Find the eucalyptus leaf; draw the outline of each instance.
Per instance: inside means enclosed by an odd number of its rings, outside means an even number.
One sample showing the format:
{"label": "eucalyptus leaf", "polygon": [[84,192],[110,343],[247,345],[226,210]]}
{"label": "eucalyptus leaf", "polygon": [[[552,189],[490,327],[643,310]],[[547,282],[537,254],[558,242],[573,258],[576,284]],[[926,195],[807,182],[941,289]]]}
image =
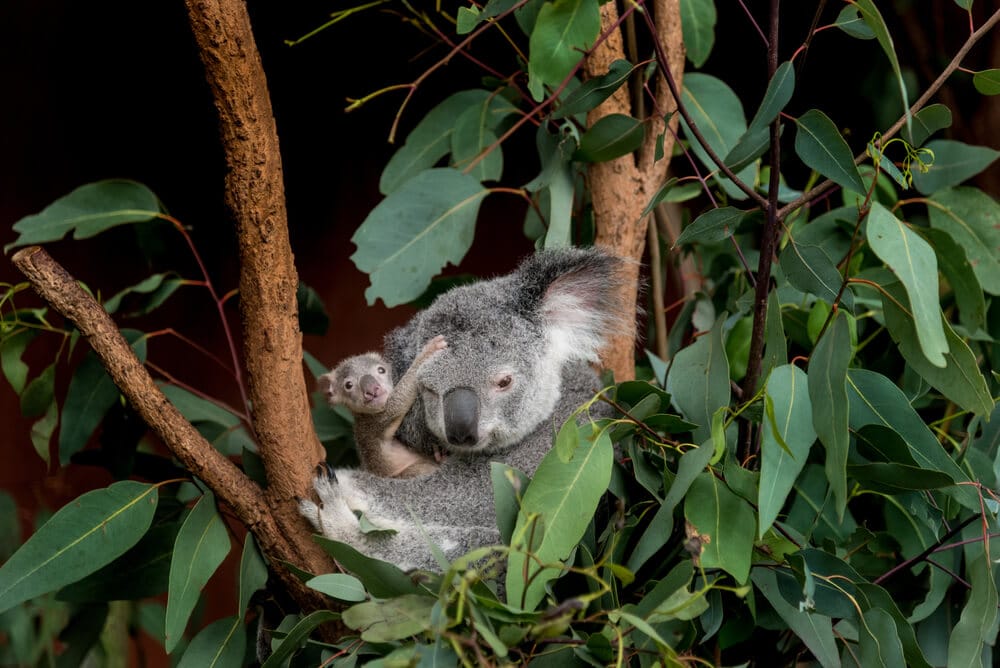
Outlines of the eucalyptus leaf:
{"label": "eucalyptus leaf", "polygon": [[923,237],[934,250],[938,261],[939,268],[950,286],[959,310],[959,318],[962,325],[970,332],[975,332],[984,327],[986,316],[986,304],[982,288],[972,265],[967,258],[965,251],[946,231],[935,228],[918,228],[914,230]]}
{"label": "eucalyptus leaf", "polygon": [[716,243],[732,236],[747,212],[733,207],[722,207],[709,210],[699,216],[681,232],[673,246],[675,248],[680,245],[699,243],[709,244]]}
{"label": "eucalyptus leaf", "polygon": [[369,274],[371,284],[364,294],[370,305],[380,298],[388,306],[393,306],[415,299],[429,286],[431,278],[449,263],[458,264],[470,247],[480,204],[488,193],[475,178],[450,168],[438,168],[421,172],[401,185],[372,210],[351,239],[359,249],[350,257],[358,269]]}
{"label": "eucalyptus leaf", "polygon": [[995,68],[976,72],[973,77],[973,84],[977,91],[984,95],[995,95],[1000,94],[1000,69]]}
{"label": "eucalyptus leaf", "polygon": [[928,143],[925,147],[933,152],[933,163],[926,173],[917,169],[913,174],[913,186],[923,194],[930,195],[948,187],[955,186],[982,172],[1000,156],[1000,151],[984,146],[975,146],[952,140],[938,139]]}
{"label": "eucalyptus leaf", "polygon": [[316,535],[312,538],[331,556],[347,570],[357,577],[372,596],[383,598],[418,593],[422,590],[402,571],[394,565],[362,554],[348,545]]}
{"label": "eucalyptus leaf", "polygon": [[317,575],[305,583],[309,587],[334,598],[344,601],[363,601],[366,597],[366,593],[360,580],[347,574],[339,573]]}
{"label": "eucalyptus leaf", "polygon": [[931,227],[945,231],[963,248],[980,284],[985,291],[994,295],[1000,295],[1000,254],[996,253],[1000,245],[1000,205],[989,195],[978,189],[970,187],[959,187],[937,192],[928,201],[928,211]]}
{"label": "eucalyptus leaf", "polygon": [[607,99],[627,81],[634,68],[627,60],[617,60],[612,62],[606,74],[591,78],[569,93],[552,115],[552,119],[560,119],[585,113],[595,108]]}
{"label": "eucalyptus leaf", "polygon": [[326,610],[319,610],[311,613],[302,618],[286,635],[279,645],[261,666],[261,668],[281,668],[301,646],[313,630],[322,624],[335,621],[340,619],[340,613]]}
{"label": "eucalyptus leaf", "polygon": [[833,632],[831,618],[821,615],[802,611],[786,602],[779,592],[775,572],[768,568],[758,568],[753,571],[752,578],[754,584],[788,627],[809,649],[823,668],[837,668],[841,665]]}
{"label": "eucalyptus leaf", "polygon": [[638,149],[644,138],[644,125],[636,119],[622,114],[610,114],[602,117],[584,133],[573,159],[585,162],[604,162],[629,154]]}
{"label": "eucalyptus leaf", "polygon": [[0,612],[6,611],[22,602],[60,588],[95,571],[124,553],[139,541],[149,528],[157,505],[157,487],[132,481],[121,481],[104,488],[85,493],[58,511],[27,540],[0,568]]}
{"label": "eucalyptus leaf", "polygon": [[720,408],[729,406],[730,396],[730,374],[722,334],[722,324],[726,318],[720,317],[715,323],[710,332],[698,338],[695,342],[678,352],[675,356],[667,378],[667,389],[671,394],[675,404],[686,419],[700,426],[692,432],[694,442],[703,442],[711,438],[711,427],[712,417]]}
{"label": "eucalyptus leaf", "polygon": [[369,642],[386,642],[402,639],[422,632],[430,628],[431,611],[437,600],[428,596],[409,594],[390,599],[360,603],[344,610],[342,614],[343,623],[350,628],[361,631],[361,638]]}
{"label": "eucalyptus leaf", "polygon": [[20,395],[26,386],[29,367],[22,359],[25,350],[37,334],[33,329],[23,329],[13,334],[4,336],[0,341],[0,365],[7,380],[16,394]]}
{"label": "eucalyptus leaf", "polygon": [[794,147],[797,155],[807,166],[833,181],[845,189],[863,193],[867,190],[855,164],[852,152],[832,120],[821,111],[814,109],[808,111],[797,119],[797,130]]}
{"label": "eucalyptus leaf", "polygon": [[217,620],[200,630],[187,647],[178,664],[178,668],[240,668],[243,664],[247,646],[241,618],[235,616],[231,616]]}
{"label": "eucalyptus leaf", "polygon": [[952,116],[951,111],[946,105],[938,103],[925,107],[913,115],[911,129],[903,128],[903,135],[911,145],[919,148],[931,135],[940,130],[950,127],[952,123]]}
{"label": "eucalyptus leaf", "polygon": [[838,313],[833,319],[810,357],[808,372],[808,392],[812,407],[812,422],[818,437],[825,449],[825,472],[833,493],[835,507],[838,518],[843,518],[847,497],[846,467],[849,444],[849,411],[846,385],[847,369],[852,356],[848,324],[846,314]]}
{"label": "eucalyptus leaf", "polygon": [[710,472],[702,472],[694,481],[685,497],[684,513],[686,519],[697,531],[702,540],[700,559],[701,566],[705,568],[721,568],[733,576],[737,583],[744,584],[748,579],[756,524],[753,511],[747,502],[736,495],[720,480]]}
{"label": "eucalyptus leaf", "polygon": [[700,68],[708,58],[714,45],[714,32],[717,16],[714,0],[685,0],[679,3],[683,40],[686,50],[687,57],[696,68]]}
{"label": "eucalyptus leaf", "polygon": [[834,262],[820,246],[798,242],[792,237],[779,257],[780,266],[790,284],[804,292],[812,294],[830,304],[836,302],[839,294],[841,302],[849,310],[853,310],[854,303],[853,294],[848,288],[841,291],[844,279]]}
{"label": "eucalyptus leaf", "polygon": [[857,39],[868,40],[875,39],[875,34],[862,17],[860,10],[853,4],[846,4],[841,10],[833,24],[852,37]]}
{"label": "eucalyptus leaf", "polygon": [[906,127],[912,127],[911,115],[909,109],[909,98],[904,78],[895,50],[892,38],[884,20],[873,0],[855,0],[855,6],[860,10],[864,21],[872,31],[876,39],[889,60],[899,89],[903,112],[906,122]]}
{"label": "eucalyptus leaf", "polygon": [[971,591],[957,623],[951,631],[948,653],[948,667],[980,666],[984,644],[995,642],[995,623],[997,618],[998,594],[991,566],[991,561],[986,553],[977,557],[968,564],[967,570],[971,586]]}
{"label": "eucalyptus leaf", "polygon": [[528,88],[536,102],[544,98],[544,86],[556,86],[564,80],[583,58],[583,54],[592,46],[600,31],[600,18],[598,0],[556,0],[543,4],[539,10],[529,38]]}

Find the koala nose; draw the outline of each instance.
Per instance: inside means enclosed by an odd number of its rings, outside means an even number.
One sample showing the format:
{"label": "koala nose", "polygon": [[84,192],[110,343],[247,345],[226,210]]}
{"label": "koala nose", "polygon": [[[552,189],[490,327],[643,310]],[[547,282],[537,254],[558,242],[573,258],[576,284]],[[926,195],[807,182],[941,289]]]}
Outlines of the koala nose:
{"label": "koala nose", "polygon": [[382,388],[376,377],[369,375],[365,375],[360,380],[361,389],[366,400],[372,400],[380,396],[382,392]]}
{"label": "koala nose", "polygon": [[464,387],[450,389],[444,396],[443,403],[445,435],[448,442],[453,445],[473,445],[478,442],[479,403],[477,394],[471,389]]}

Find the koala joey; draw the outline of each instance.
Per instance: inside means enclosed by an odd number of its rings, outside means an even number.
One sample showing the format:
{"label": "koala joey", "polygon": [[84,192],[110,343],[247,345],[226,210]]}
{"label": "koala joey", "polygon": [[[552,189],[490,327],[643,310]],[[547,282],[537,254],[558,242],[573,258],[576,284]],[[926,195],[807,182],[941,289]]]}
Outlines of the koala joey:
{"label": "koala joey", "polygon": [[418,392],[417,371],[426,360],[448,346],[443,336],[435,336],[425,345],[407,370],[394,385],[390,364],[378,353],[368,353],[351,357],[341,362],[330,372],[319,377],[319,387],[330,404],[342,404],[355,416],[354,435],[362,468],[378,476],[402,478],[419,476],[435,471],[438,466],[436,459],[409,448],[394,437],[404,416],[416,400]]}
{"label": "koala joey", "polygon": [[[615,297],[622,261],[596,248],[544,250],[529,257],[512,274],[450,289],[386,338],[386,357],[394,369],[413,367],[426,341],[439,334],[445,337],[448,345],[416,368],[417,399],[401,423],[397,436],[408,446],[431,457],[438,446],[449,454],[436,470],[415,478],[386,478],[365,470],[338,469],[318,476],[314,486],[323,506],[304,501],[300,510],[326,536],[404,568],[438,568],[428,543],[437,544],[450,559],[473,548],[498,542],[491,479],[491,461],[509,465],[531,476],[564,421],[600,389],[598,375],[590,368],[608,335],[634,328],[634,314]],[[381,528],[396,530],[394,535],[361,533],[357,511]]]}

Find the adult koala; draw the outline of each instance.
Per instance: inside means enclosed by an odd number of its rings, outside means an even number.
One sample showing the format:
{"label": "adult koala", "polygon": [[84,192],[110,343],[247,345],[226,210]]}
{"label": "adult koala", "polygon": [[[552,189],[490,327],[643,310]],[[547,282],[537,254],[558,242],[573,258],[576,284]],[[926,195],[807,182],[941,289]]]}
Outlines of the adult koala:
{"label": "adult koala", "polygon": [[[383,478],[362,470],[342,469],[318,476],[314,484],[322,505],[301,501],[301,512],[324,536],[350,544],[360,551],[405,568],[437,568],[428,544],[428,537],[452,559],[477,546],[498,543],[489,461],[503,462],[531,475],[549,448],[560,425],[599,389],[599,378],[587,364],[596,360],[608,334],[634,327],[634,314],[626,314],[614,296],[622,261],[595,248],[541,251],[530,257],[509,275],[452,289],[438,297],[433,304],[387,336],[385,353],[397,377],[407,370],[422,346],[434,336],[444,335],[449,345],[418,369],[419,396],[396,436],[410,447],[429,453],[440,447],[449,455],[436,472],[411,479]],[[362,534],[355,511],[361,511],[376,527],[395,529],[397,534]]]}

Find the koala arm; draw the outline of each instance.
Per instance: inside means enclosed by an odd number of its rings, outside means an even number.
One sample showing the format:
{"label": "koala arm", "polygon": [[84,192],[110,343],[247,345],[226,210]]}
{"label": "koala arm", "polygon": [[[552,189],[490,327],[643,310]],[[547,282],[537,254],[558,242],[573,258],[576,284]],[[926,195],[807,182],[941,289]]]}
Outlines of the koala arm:
{"label": "koala arm", "polygon": [[392,438],[398,429],[405,415],[413,405],[417,398],[419,389],[417,375],[419,369],[431,356],[447,347],[447,343],[444,337],[439,335],[428,341],[409,367],[395,384],[382,414],[382,419],[385,423],[384,439]]}

